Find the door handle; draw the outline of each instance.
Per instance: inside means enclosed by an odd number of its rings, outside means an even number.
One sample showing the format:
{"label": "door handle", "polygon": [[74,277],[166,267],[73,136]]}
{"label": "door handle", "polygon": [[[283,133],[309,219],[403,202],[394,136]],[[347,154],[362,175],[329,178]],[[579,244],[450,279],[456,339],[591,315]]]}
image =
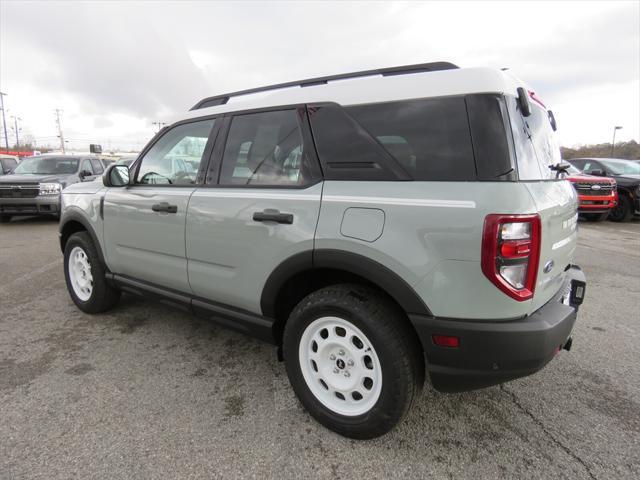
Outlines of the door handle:
{"label": "door handle", "polygon": [[166,202],[162,202],[157,204],[152,205],[152,210],[155,212],[176,213],[177,213],[177,205],[170,205],[170,204]]}
{"label": "door handle", "polygon": [[277,210],[271,209],[267,209],[261,212],[255,212],[253,215],[253,220],[259,222],[270,221],[283,224],[292,224],[294,218],[293,214],[286,213],[282,213]]}

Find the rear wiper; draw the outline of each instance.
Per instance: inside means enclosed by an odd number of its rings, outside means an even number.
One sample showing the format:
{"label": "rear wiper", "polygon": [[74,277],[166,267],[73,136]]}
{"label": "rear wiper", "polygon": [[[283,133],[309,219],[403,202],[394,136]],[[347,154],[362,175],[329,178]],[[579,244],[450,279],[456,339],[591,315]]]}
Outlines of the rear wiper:
{"label": "rear wiper", "polygon": [[548,168],[554,171],[566,173],[566,172],[571,166],[571,164],[567,162],[561,162],[554,165],[549,165]]}
{"label": "rear wiper", "polygon": [[556,179],[557,177],[558,179],[561,174],[567,174],[567,170],[571,167],[571,164],[567,162],[560,162],[554,165],[549,165],[548,168],[556,172]]}

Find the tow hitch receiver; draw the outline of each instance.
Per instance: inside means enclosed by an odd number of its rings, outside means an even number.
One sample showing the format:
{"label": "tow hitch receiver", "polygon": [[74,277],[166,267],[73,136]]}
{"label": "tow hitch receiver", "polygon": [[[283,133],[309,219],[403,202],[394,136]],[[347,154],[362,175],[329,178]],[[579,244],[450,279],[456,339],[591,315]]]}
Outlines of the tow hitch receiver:
{"label": "tow hitch receiver", "polygon": [[571,350],[572,342],[572,337],[569,337],[565,343],[562,348],[565,350],[569,351]]}
{"label": "tow hitch receiver", "polygon": [[586,287],[586,282],[579,280],[573,279],[571,282],[571,291],[569,301],[570,305],[576,307],[582,304],[584,300]]}

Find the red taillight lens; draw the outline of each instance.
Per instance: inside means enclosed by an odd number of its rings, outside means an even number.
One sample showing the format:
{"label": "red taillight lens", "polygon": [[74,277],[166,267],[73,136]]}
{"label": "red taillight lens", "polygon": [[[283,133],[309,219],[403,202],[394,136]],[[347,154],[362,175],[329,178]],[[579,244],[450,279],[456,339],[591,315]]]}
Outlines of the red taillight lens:
{"label": "red taillight lens", "polygon": [[508,215],[492,214],[485,218],[483,235],[481,263],[483,274],[502,291],[511,297],[519,301],[527,300],[533,297],[537,275],[539,259],[541,235],[540,217],[536,215]]}

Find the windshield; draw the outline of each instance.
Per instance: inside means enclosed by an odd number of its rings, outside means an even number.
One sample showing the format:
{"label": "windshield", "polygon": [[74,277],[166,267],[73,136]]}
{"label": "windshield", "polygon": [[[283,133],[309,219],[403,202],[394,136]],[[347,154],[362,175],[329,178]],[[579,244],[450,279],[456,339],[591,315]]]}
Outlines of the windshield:
{"label": "windshield", "polygon": [[599,162],[605,167],[606,171],[612,174],[617,175],[640,175],[640,163],[629,161],[605,160],[600,159]]}
{"label": "windshield", "polygon": [[31,157],[25,159],[14,169],[13,173],[18,174],[32,174],[36,175],[55,174],[72,174],[76,172],[78,168],[78,159],[67,158],[63,157]]}
{"label": "windshield", "polygon": [[569,174],[573,175],[577,175],[582,173],[578,168],[573,165],[572,165],[566,170]]}

